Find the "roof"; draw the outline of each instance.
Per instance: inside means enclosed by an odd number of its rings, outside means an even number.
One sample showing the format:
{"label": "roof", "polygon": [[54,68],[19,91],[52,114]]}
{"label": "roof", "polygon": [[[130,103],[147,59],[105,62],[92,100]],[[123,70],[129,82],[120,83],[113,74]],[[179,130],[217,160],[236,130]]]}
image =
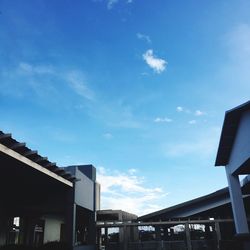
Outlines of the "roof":
{"label": "roof", "polygon": [[[190,200],[155,212],[141,216],[137,219],[140,221],[155,221],[158,219],[163,220],[189,217],[208,210],[227,204],[231,204],[230,198],[229,191],[228,187],[221,189],[217,191],[204,196],[199,197],[195,199]],[[250,175],[247,175],[241,182],[242,191],[243,197],[250,197]]]}
{"label": "roof", "polygon": [[216,166],[224,166],[228,164],[232,148],[234,143],[235,135],[236,135],[240,120],[242,115],[245,111],[250,110],[250,101],[249,101],[245,103],[232,109],[225,112],[225,116],[221,134],[219,145],[216,158],[215,165]]}
{"label": "roof", "polygon": [[[196,214],[197,212],[197,207],[210,205],[211,201],[211,200],[215,200],[217,204],[218,202],[221,198],[222,197],[227,200],[228,204],[230,201],[228,190],[228,188],[224,188],[217,191],[207,195],[194,199],[175,205],[155,212],[145,215],[139,217],[138,220],[145,221],[149,220],[154,219],[157,217],[161,217],[161,221],[163,219],[162,217],[170,218],[174,217],[175,218],[190,216],[194,213]],[[193,207],[196,206],[196,208]]]}
{"label": "roof", "polygon": [[107,209],[105,210],[98,210],[97,213],[97,219],[99,222],[108,221],[124,221],[122,222],[135,220],[139,217],[137,215],[120,210]]}
{"label": "roof", "polygon": [[75,182],[76,178],[62,168],[58,167],[56,163],[52,162],[49,161],[47,157],[44,157],[39,154],[36,150],[31,150],[31,149],[27,147],[25,143],[18,142],[17,140],[13,139],[11,134],[0,131],[0,139],[1,151],[5,149],[5,153],[9,153],[11,157],[12,156],[16,156],[20,161],[22,158],[24,163],[29,162],[35,163],[34,166],[39,166],[38,170],[45,170],[41,172],[48,173],[52,173],[49,175],[53,176],[57,176],[61,179],[62,178],[67,181],[65,183],[71,182],[69,183]]}

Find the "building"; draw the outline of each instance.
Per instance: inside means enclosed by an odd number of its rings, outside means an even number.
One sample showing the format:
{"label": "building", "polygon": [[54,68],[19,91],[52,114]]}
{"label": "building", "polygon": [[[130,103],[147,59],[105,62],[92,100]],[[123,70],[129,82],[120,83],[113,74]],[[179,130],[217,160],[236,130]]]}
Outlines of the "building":
{"label": "building", "polygon": [[0,245],[13,244],[21,244],[33,246],[39,246],[47,242],[56,241],[60,241],[68,243],[74,249],[94,249],[95,245],[96,229],[95,231],[96,210],[99,209],[100,187],[96,181],[96,170],[92,165],[72,166],[64,168],[59,167],[54,163],[50,162],[47,158],[28,148],[25,143],[21,143],[12,138],[11,134],[7,134],[0,131],[0,195],[1,199],[0,206]]}
{"label": "building", "polygon": [[120,226],[121,224],[135,222],[138,217],[134,214],[129,213],[121,210],[114,210],[111,209],[107,210],[103,210],[97,211],[97,228],[98,250],[103,248],[108,249],[123,249],[127,242],[138,241],[138,232],[137,228],[128,227]]}
{"label": "building", "polygon": [[246,238],[247,236],[249,242],[246,241],[246,245],[245,249],[250,249],[250,240],[249,227],[241,189],[239,178],[240,175],[250,175],[250,101],[249,101],[241,105],[230,110],[226,111],[222,130],[215,165],[218,166],[225,166],[229,189],[235,225],[236,231],[236,236],[240,238]]}

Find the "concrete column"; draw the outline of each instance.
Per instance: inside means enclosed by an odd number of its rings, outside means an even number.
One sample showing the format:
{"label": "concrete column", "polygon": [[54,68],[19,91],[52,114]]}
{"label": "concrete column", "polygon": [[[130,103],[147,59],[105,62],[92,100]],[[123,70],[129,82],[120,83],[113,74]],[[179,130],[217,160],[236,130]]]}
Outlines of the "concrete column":
{"label": "concrete column", "polygon": [[220,226],[218,221],[216,221],[215,224],[215,228],[217,239],[217,244],[219,250],[219,247],[221,239],[221,235]]}
{"label": "concrete column", "polygon": [[94,245],[96,244],[96,229],[95,216],[95,212],[91,212],[88,219],[89,219],[88,228],[89,244]]}
{"label": "concrete column", "polygon": [[192,250],[191,237],[190,232],[189,223],[185,223],[186,240],[187,248],[189,250]]}
{"label": "concrete column", "polygon": [[226,167],[225,166],[226,171],[229,189],[231,201],[233,212],[235,224],[236,232],[238,234],[248,234],[249,232],[247,221],[246,213],[245,210],[242,195],[241,188],[238,176],[235,176],[230,173],[230,169]]}
{"label": "concrete column", "polygon": [[75,244],[75,231],[76,209],[76,205],[74,202],[74,190],[69,190],[67,194],[67,202],[65,205],[65,224],[66,236],[66,240],[69,245],[73,247]]}
{"label": "concrete column", "polygon": [[126,250],[127,250],[128,246],[128,234],[127,236],[128,230],[127,226],[124,226],[123,229],[124,230],[123,233],[124,233],[123,236],[123,249]]}
{"label": "concrete column", "polygon": [[108,229],[109,228],[105,227],[105,233],[104,240],[105,248],[108,244]]}
{"label": "concrete column", "polygon": [[162,249],[161,234],[161,230],[160,226],[155,226],[155,231],[156,237],[155,241],[156,240],[157,244],[158,248],[157,246],[158,250]]}

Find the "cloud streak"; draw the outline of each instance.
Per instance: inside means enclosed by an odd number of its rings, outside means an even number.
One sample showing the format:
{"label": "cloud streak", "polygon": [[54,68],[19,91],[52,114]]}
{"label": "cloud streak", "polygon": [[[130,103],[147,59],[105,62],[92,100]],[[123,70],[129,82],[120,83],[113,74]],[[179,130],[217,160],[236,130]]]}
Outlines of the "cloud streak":
{"label": "cloud streak", "polygon": [[151,43],[152,42],[149,36],[141,33],[137,33],[136,35],[138,39],[145,41],[148,43]]}
{"label": "cloud streak", "polygon": [[205,132],[204,130],[201,136],[197,135],[196,137],[191,140],[187,141],[182,141],[178,143],[170,143],[166,145],[163,146],[163,150],[166,157],[188,157],[186,156],[199,157],[197,156],[204,158],[211,157],[211,155],[215,153],[217,149],[218,141],[217,141],[219,137],[220,129],[216,127],[217,128],[211,128]]}
{"label": "cloud streak", "polygon": [[31,64],[24,62],[20,62],[18,67],[18,71],[19,69],[20,73],[33,74],[40,74],[38,75],[45,74],[55,74],[55,70],[50,66],[46,65],[41,65],[35,66]]}
{"label": "cloud streak", "polygon": [[205,115],[205,112],[198,110],[196,110],[195,113],[196,116],[201,116]]}
{"label": "cloud streak", "polygon": [[149,67],[153,69],[154,71],[155,72],[159,74],[163,72],[166,68],[167,63],[164,59],[158,58],[153,54],[153,50],[149,49],[151,50],[147,50],[143,55],[143,59],[145,60]]}
{"label": "cloud streak", "polygon": [[77,71],[72,71],[67,74],[66,78],[68,82],[70,87],[79,95],[89,100],[93,100],[94,99],[94,95],[93,91],[88,88],[87,85],[84,75],[81,72]]}
{"label": "cloud streak", "polygon": [[107,5],[107,7],[110,11],[117,2],[118,4],[118,0],[108,0]]}
{"label": "cloud streak", "polygon": [[169,123],[173,121],[172,119],[166,117],[160,118],[162,117],[158,117],[154,119],[154,122],[157,123]]}

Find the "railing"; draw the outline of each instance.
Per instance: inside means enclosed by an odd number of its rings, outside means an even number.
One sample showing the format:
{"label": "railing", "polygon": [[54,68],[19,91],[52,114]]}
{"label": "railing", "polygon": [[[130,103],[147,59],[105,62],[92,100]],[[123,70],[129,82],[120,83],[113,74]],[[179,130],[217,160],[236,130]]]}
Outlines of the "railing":
{"label": "railing", "polygon": [[[216,219],[214,220],[188,220],[153,222],[106,222],[98,223],[97,227],[99,238],[99,249],[102,250],[227,250],[235,244],[234,235],[235,231],[233,221],[232,219]],[[232,250],[240,250],[241,248],[237,242],[237,247]],[[227,241],[233,242],[228,245]]]}

